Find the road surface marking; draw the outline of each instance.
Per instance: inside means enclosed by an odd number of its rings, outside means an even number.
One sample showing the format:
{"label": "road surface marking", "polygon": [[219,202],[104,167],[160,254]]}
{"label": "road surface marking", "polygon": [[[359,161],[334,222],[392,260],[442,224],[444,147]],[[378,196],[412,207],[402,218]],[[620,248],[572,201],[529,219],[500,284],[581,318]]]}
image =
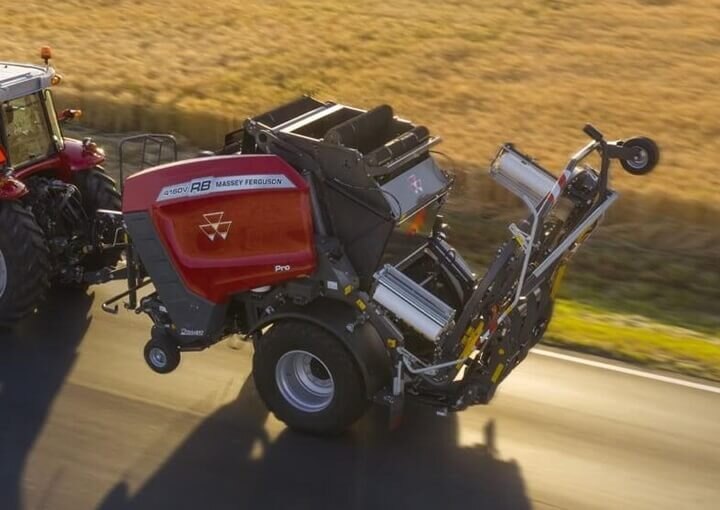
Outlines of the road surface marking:
{"label": "road surface marking", "polygon": [[534,349],[529,352],[540,355],[593,367],[658,381],[677,385],[718,394],[720,394],[720,387],[693,382],[634,369],[619,366],[564,354],[542,349]]}

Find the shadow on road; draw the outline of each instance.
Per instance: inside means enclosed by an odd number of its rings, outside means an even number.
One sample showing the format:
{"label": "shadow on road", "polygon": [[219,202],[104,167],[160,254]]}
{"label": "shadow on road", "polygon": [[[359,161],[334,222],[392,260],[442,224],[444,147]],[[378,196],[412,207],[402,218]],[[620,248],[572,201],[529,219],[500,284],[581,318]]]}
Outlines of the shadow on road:
{"label": "shadow on road", "polygon": [[249,377],[236,401],[222,408],[202,423],[143,486],[131,495],[126,481],[118,483],[99,506],[103,510],[174,508],[252,509],[299,508],[319,509],[432,508],[485,508],[523,510],[531,508],[518,464],[498,459],[495,447],[495,423],[490,421],[484,426],[485,444],[469,447],[458,446],[459,425],[456,417],[439,418],[429,409],[415,407],[407,410],[405,427],[393,432],[388,432],[384,410],[374,410],[345,437],[334,439],[321,439],[298,434],[286,429],[275,439],[268,438],[265,425],[268,415]]}
{"label": "shadow on road", "polygon": [[77,348],[86,332],[91,320],[88,315],[93,300],[93,296],[77,291],[53,291],[37,312],[22,323],[14,331],[0,333],[0,507],[6,510],[21,509],[21,486],[23,470],[29,453],[44,424],[55,396],[61,387],[75,360]]}

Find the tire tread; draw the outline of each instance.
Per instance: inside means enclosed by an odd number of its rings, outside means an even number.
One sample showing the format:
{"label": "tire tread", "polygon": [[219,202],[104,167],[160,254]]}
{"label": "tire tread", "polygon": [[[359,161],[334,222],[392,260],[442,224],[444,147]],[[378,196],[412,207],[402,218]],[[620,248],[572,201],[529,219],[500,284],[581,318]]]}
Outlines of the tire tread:
{"label": "tire tread", "polygon": [[[340,340],[325,330],[311,323],[297,320],[287,320],[276,324],[256,342],[253,360],[253,374],[258,392],[268,408],[279,419],[292,428],[304,432],[321,435],[337,435],[343,432],[363,415],[370,403],[365,394],[365,384],[355,360]],[[275,380],[275,366],[280,356],[290,350],[299,348],[312,352],[327,364],[335,381],[336,397],[327,409],[316,413],[304,413],[289,405],[279,392]]]}
{"label": "tire tread", "polygon": [[[3,254],[5,258],[8,274],[7,286],[4,295],[0,297],[0,327],[9,328],[33,312],[44,298],[50,286],[50,276],[51,272],[50,253],[42,230],[35,220],[34,215],[19,202],[11,201],[0,204],[0,231],[7,242],[2,243]],[[11,271],[15,277],[10,276]]]}

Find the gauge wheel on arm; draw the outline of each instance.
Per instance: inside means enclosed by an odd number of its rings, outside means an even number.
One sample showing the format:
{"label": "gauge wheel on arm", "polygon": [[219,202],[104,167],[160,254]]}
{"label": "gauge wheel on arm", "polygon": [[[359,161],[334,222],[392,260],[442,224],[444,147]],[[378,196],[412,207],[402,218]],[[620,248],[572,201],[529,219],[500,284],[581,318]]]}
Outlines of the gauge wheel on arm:
{"label": "gauge wheel on arm", "polygon": [[654,169],[659,160],[659,149],[656,143],[649,138],[643,137],[637,137],[625,141],[622,147],[629,148],[634,148],[636,153],[634,157],[626,160],[621,160],[621,164],[628,173],[635,175],[643,175],[648,173]]}

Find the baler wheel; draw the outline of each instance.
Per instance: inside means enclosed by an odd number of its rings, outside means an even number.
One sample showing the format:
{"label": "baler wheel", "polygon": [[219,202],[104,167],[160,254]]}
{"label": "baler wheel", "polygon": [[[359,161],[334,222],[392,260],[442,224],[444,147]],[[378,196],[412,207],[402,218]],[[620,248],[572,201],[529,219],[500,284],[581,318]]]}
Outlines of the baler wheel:
{"label": "baler wheel", "polygon": [[370,403],[366,397],[364,381],[353,357],[338,339],[324,329],[309,322],[288,320],[276,324],[256,342],[253,360],[253,375],[258,392],[270,411],[291,428],[304,432],[321,435],[336,435],[341,433],[362,416]]}
{"label": "baler wheel", "polygon": [[180,362],[181,354],[177,344],[172,338],[164,334],[159,334],[148,341],[144,349],[144,358],[149,367],[154,371],[161,374],[166,374],[171,372],[176,369]]}

